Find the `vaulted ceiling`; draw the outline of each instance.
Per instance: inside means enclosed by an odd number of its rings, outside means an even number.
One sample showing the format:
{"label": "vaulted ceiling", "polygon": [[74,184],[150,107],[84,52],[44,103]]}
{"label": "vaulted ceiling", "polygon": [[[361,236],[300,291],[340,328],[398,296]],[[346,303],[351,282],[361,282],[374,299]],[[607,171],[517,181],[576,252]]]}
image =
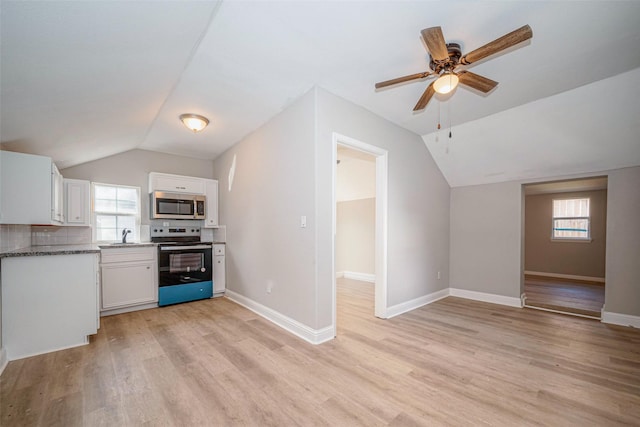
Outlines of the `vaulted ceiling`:
{"label": "vaulted ceiling", "polygon": [[[117,1],[1,1],[0,6],[1,28],[1,136],[2,148],[51,156],[62,168],[136,148],[213,159],[289,105],[316,84],[422,136],[451,186],[580,172],[640,164],[640,102],[640,2],[520,1],[516,2],[270,1]],[[428,56],[419,30],[441,25],[446,41],[460,43],[464,54],[525,24],[532,26],[534,39],[468,68],[499,83],[499,87],[484,96],[460,86],[450,97],[433,99],[423,112],[411,111],[430,80],[417,81],[375,91],[373,83],[428,70]],[[211,125],[200,134],[190,134],[177,119],[181,113],[199,113],[211,119]],[[444,129],[435,131],[439,121]]]}

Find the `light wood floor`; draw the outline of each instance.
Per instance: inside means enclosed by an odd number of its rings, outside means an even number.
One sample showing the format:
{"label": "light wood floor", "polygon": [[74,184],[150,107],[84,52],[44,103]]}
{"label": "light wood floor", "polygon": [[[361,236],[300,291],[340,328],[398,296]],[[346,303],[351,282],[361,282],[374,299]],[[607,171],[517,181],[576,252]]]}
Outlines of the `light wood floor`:
{"label": "light wood floor", "polygon": [[525,276],[525,283],[526,305],[565,312],[571,314],[577,314],[600,318],[605,296],[605,288],[604,284],[593,284],[565,281],[558,279]]}
{"label": "light wood floor", "polygon": [[606,325],[592,320],[488,304],[450,297],[387,321],[373,318],[372,285],[345,279],[339,283],[338,339],[314,347],[226,299],[208,300],[102,318],[102,328],[88,346],[11,362],[0,378],[0,425],[5,426],[56,425],[65,426],[203,425],[350,426],[524,425],[579,426],[640,425],[640,330]]}

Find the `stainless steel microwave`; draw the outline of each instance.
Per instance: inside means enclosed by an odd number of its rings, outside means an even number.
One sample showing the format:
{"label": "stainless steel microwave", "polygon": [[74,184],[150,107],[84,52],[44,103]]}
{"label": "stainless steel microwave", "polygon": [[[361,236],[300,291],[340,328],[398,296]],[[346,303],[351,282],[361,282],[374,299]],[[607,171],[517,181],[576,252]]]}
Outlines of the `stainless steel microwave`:
{"label": "stainless steel microwave", "polygon": [[206,196],[201,195],[174,193],[155,191],[150,194],[151,219],[205,219],[205,214]]}

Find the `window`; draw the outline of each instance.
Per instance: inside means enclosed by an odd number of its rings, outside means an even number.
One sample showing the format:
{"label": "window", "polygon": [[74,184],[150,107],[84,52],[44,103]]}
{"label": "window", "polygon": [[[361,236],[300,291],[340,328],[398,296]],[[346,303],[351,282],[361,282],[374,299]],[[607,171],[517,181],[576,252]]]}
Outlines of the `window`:
{"label": "window", "polygon": [[130,240],[139,239],[140,211],[140,189],[136,187],[93,183],[93,207],[94,219],[95,241],[100,242],[114,242],[122,239],[122,230],[126,228],[132,232],[128,235]]}
{"label": "window", "polygon": [[553,199],[553,212],[552,239],[563,240],[561,239],[576,240],[590,240],[590,233],[589,198],[580,198],[576,199]]}

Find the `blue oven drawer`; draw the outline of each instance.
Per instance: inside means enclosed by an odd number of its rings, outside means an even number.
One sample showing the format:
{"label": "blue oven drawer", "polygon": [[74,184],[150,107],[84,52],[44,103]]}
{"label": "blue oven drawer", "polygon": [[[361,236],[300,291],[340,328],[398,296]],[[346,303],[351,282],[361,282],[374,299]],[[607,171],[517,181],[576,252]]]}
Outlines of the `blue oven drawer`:
{"label": "blue oven drawer", "polygon": [[163,306],[185,302],[209,298],[213,297],[213,290],[212,281],[203,281],[194,283],[169,286],[163,286],[159,288],[159,298],[158,305]]}

